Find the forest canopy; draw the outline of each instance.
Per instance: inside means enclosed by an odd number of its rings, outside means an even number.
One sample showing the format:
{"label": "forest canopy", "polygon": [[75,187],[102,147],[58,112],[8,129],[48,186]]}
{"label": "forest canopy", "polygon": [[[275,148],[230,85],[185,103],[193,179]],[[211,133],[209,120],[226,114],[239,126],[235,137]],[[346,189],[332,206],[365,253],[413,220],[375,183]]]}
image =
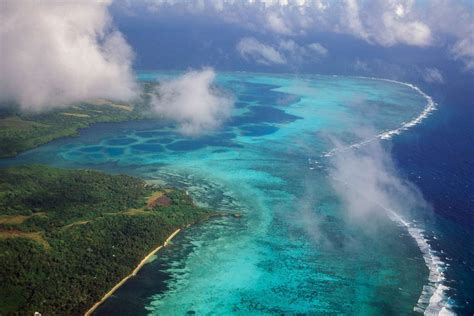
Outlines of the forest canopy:
{"label": "forest canopy", "polygon": [[164,242],[169,235],[178,228],[206,219],[214,213],[196,206],[188,195],[182,191],[152,186],[140,179],[124,175],[110,175],[90,170],[66,170],[37,165],[0,169],[0,285],[0,315],[32,315],[36,310],[45,315],[81,315],[88,309],[122,278],[129,274],[142,258],[153,249]]}

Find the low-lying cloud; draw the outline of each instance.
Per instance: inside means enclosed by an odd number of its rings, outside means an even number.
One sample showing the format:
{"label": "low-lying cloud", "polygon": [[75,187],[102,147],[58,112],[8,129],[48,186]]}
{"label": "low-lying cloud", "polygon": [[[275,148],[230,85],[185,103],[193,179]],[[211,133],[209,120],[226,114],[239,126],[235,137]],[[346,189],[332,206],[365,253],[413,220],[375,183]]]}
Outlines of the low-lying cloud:
{"label": "low-lying cloud", "polygon": [[120,32],[114,26],[108,11],[108,1],[49,1],[3,0],[0,9],[0,102],[13,102],[28,110],[37,111],[53,107],[62,106],[92,98],[106,98],[116,100],[128,100],[134,96],[136,87],[131,67],[133,52]]}
{"label": "low-lying cloud", "polygon": [[213,85],[216,75],[212,69],[205,69],[201,71],[190,71],[175,79],[161,82],[156,89],[151,101],[153,111],[157,114],[165,118],[170,119],[178,123],[183,134],[188,135],[196,135],[216,128],[230,116],[233,105],[233,98]]}
{"label": "low-lying cloud", "polygon": [[245,37],[240,40],[237,45],[237,50],[242,57],[248,60],[253,60],[257,63],[266,65],[277,64],[286,64],[286,59],[282,56],[278,50],[271,46],[260,42],[252,37]]}
{"label": "low-lying cloud", "polygon": [[308,48],[313,51],[317,54],[321,56],[326,56],[328,53],[328,49],[324,47],[324,46],[319,43],[312,43],[308,45]]}
{"label": "low-lying cloud", "polygon": [[440,70],[436,68],[426,68],[422,73],[423,80],[429,83],[433,83],[442,84],[444,83],[444,78]]}
{"label": "low-lying cloud", "polygon": [[277,65],[284,64],[301,65],[308,61],[316,61],[328,55],[328,51],[324,46],[319,43],[313,43],[306,45],[301,45],[290,39],[279,41],[276,46],[263,43],[252,37],[244,37],[237,44],[236,49],[241,56],[248,61],[252,61],[258,64],[269,65]]}
{"label": "low-lying cloud", "polygon": [[[471,32],[471,35],[467,38],[462,39],[457,41],[454,45],[450,50],[451,55],[452,54],[453,58],[457,60],[461,60],[465,65],[465,69],[469,71],[474,71],[474,32]],[[472,28],[474,28],[474,24],[473,22]]]}
{"label": "low-lying cloud", "polygon": [[421,194],[416,187],[399,175],[390,156],[378,142],[372,142],[360,147],[341,150],[331,158],[331,166],[329,174],[331,184],[343,202],[346,213],[349,219],[366,223],[370,222],[373,215],[389,210],[399,214],[407,214],[414,209],[428,207]]}
{"label": "low-lying cloud", "polygon": [[[429,243],[424,235],[422,226],[416,223],[418,219],[426,220],[431,209],[418,189],[412,184],[401,176],[387,151],[377,142],[372,142],[358,148],[350,148],[346,146],[335,155],[331,157],[332,165],[329,174],[333,188],[342,201],[346,219],[351,224],[355,224],[374,237],[378,239],[380,231],[384,226],[379,225],[386,215],[398,225],[405,227],[410,235],[415,241],[429,270],[428,283],[423,289],[414,310],[430,315],[452,314],[447,303],[446,292],[448,288],[444,283],[444,265],[439,257],[432,251]],[[419,212],[422,208],[426,212]]]}

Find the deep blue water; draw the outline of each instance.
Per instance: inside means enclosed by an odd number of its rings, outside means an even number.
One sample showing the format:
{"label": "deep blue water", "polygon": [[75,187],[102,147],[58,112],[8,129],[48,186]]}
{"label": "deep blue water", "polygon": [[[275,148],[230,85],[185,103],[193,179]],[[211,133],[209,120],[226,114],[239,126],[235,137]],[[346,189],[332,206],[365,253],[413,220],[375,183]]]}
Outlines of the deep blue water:
{"label": "deep blue water", "polygon": [[474,83],[469,81],[449,84],[440,91],[434,89],[426,91],[437,97],[438,104],[438,111],[434,112],[431,117],[422,124],[394,139],[393,154],[400,168],[410,180],[420,188],[424,196],[433,207],[435,215],[432,222],[432,228],[438,236],[437,240],[432,241],[433,248],[444,251],[443,256],[450,265],[446,272],[448,283],[451,288],[448,292],[454,302],[454,310],[462,315],[474,315],[474,122],[474,94],[472,90]]}

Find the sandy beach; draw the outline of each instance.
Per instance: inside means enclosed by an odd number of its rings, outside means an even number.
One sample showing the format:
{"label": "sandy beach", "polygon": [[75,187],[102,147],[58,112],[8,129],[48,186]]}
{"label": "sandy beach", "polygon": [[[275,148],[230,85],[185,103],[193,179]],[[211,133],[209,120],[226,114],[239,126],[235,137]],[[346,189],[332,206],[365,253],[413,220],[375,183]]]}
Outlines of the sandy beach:
{"label": "sandy beach", "polygon": [[89,316],[106,300],[119,288],[130,278],[136,275],[140,269],[144,266],[151,257],[163,247],[167,246],[167,245],[182,229],[177,229],[167,238],[163,244],[157,247],[144,257],[132,272],[128,275],[122,279],[109,291],[84,314],[85,316]]}

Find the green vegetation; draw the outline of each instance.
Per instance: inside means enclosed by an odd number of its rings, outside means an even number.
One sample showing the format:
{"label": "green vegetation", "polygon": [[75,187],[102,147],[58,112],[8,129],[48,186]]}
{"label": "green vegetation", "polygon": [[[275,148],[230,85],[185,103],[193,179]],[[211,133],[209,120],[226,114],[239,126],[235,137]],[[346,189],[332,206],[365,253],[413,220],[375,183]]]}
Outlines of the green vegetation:
{"label": "green vegetation", "polygon": [[153,187],[138,178],[122,175],[110,175],[88,170],[65,170],[35,165],[31,166],[0,169],[0,315],[31,315],[36,311],[49,315],[79,315],[85,312],[122,278],[129,274],[143,257],[158,245],[163,243],[168,236],[178,228],[209,218],[214,213],[195,206],[189,196],[181,191]]}
{"label": "green vegetation", "polygon": [[58,138],[77,135],[79,129],[87,127],[94,123],[103,122],[109,122],[129,120],[139,118],[139,114],[133,106],[99,102],[95,104],[84,104],[64,109],[56,110],[39,114],[28,114],[14,110],[3,110],[0,116],[0,157],[7,157],[14,156],[22,151],[33,148]]}
{"label": "green vegetation", "polygon": [[125,104],[99,99],[59,109],[38,113],[26,113],[13,106],[9,107],[4,106],[0,107],[0,158],[5,157],[12,157],[23,151],[34,148],[58,138],[77,135],[79,129],[85,128],[95,123],[104,122],[116,122],[143,118],[143,113],[147,111],[150,97],[149,94],[154,85],[150,83],[143,84],[143,94],[141,100],[132,104]]}

